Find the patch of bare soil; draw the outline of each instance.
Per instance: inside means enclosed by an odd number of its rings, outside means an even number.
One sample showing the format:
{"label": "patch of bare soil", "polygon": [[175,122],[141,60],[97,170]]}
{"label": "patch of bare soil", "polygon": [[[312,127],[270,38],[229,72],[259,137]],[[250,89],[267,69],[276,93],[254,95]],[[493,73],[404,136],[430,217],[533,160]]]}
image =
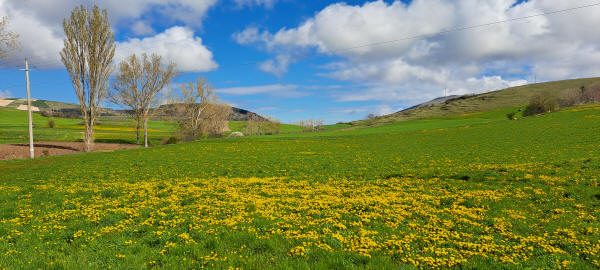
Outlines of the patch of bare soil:
{"label": "patch of bare soil", "polygon": [[[34,142],[35,157],[60,155],[84,152],[84,144],[81,142]],[[15,143],[13,144],[0,144],[0,160],[29,158],[29,143]],[[138,145],[103,143],[94,143],[93,150],[96,151],[104,151],[135,148],[139,147]]]}

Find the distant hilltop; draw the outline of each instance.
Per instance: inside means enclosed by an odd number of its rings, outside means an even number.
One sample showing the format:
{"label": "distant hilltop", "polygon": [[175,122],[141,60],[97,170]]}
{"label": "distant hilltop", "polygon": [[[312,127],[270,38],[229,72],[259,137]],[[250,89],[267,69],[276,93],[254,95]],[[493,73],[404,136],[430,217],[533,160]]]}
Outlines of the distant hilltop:
{"label": "distant hilltop", "polygon": [[391,114],[377,117],[370,119],[355,121],[351,124],[357,124],[376,125],[394,122],[441,117],[461,115],[462,114],[475,113],[524,106],[528,104],[533,96],[546,93],[558,96],[563,91],[567,89],[578,89],[600,83],[600,77],[596,78],[589,78],[566,80],[532,84],[498,90],[480,94],[458,95],[437,98]]}
{"label": "distant hilltop", "polygon": [[[70,118],[77,118],[81,117],[79,105],[70,103],[45,100],[32,99],[32,111],[44,113],[44,114]],[[241,108],[232,107],[232,112],[228,120],[231,121],[247,121],[251,116],[255,119],[265,119],[258,114]],[[22,98],[0,98],[0,107],[13,108],[19,110],[27,110],[27,100]],[[131,115],[131,111],[125,110],[118,110],[107,108],[103,108],[100,110],[101,116],[116,117],[126,117]],[[169,105],[164,105],[159,109],[164,109],[164,107]]]}

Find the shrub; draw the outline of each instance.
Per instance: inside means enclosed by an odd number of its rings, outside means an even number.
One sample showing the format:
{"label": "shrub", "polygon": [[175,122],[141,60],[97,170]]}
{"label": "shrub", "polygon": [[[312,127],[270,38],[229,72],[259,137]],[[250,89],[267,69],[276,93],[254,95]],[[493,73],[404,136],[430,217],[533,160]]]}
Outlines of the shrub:
{"label": "shrub", "polygon": [[306,120],[301,120],[296,123],[303,128],[303,132],[314,132],[319,131],[324,129],[323,125],[325,125],[323,121],[324,120],[311,118],[312,119]]}
{"label": "shrub", "polygon": [[515,117],[514,117],[516,114],[516,112],[512,112],[510,113],[509,113],[506,115],[509,120],[515,120]]}
{"label": "shrub", "polygon": [[178,142],[178,138],[174,136],[170,136],[172,137],[164,138],[163,139],[161,142],[162,145],[175,144],[179,143]]}
{"label": "shrub", "polygon": [[49,119],[51,120],[48,120],[48,127],[51,128],[55,128],[55,121],[53,119]]}
{"label": "shrub", "polygon": [[569,107],[574,106],[583,102],[583,94],[580,89],[566,89],[561,92],[560,95],[559,103],[561,107]]}
{"label": "shrub", "polygon": [[597,84],[592,85],[586,89],[583,93],[583,100],[587,103],[591,103],[600,102],[600,83],[595,83]]}
{"label": "shrub", "polygon": [[523,117],[528,116],[541,114],[549,112],[558,109],[558,100],[553,94],[548,92],[545,92],[540,94],[533,96],[529,104],[523,112]]}

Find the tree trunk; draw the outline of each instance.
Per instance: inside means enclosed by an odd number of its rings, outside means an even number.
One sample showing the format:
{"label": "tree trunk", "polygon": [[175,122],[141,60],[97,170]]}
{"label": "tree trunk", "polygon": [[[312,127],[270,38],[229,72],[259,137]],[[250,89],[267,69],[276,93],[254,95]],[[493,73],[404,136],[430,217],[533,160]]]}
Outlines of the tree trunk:
{"label": "tree trunk", "polygon": [[140,121],[138,118],[136,126],[137,135],[136,140],[137,138],[137,143],[139,146],[140,142],[140,132],[141,124],[140,126]]}
{"label": "tree trunk", "polygon": [[147,119],[144,119],[144,147],[148,147],[148,142],[147,125]]}
{"label": "tree trunk", "polygon": [[90,152],[92,151],[93,139],[93,128],[92,124],[90,120],[86,120],[85,123],[84,143],[85,144],[84,147],[85,152]]}

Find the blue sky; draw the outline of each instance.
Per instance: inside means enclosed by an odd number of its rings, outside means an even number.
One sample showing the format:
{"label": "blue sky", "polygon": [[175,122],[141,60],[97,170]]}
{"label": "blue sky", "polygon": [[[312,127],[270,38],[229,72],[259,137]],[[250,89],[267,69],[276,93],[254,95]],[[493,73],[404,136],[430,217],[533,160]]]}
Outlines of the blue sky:
{"label": "blue sky", "polygon": [[[590,1],[533,1],[483,0],[447,1],[443,0],[385,1],[206,0],[192,1],[133,0],[122,6],[121,1],[101,1],[101,7],[108,10],[118,45],[117,60],[131,53],[158,53],[179,65],[181,72],[176,82],[192,81],[198,76],[204,76],[214,85],[221,99],[235,106],[273,116],[287,122],[315,117],[330,123],[360,119],[370,113],[381,114],[390,113],[442,95],[447,87],[450,94],[478,93],[532,82],[534,77],[541,81],[600,75],[600,38],[590,32],[600,21],[596,15],[600,8],[595,7],[583,8],[567,14],[544,16],[444,35],[410,40],[379,46],[368,46],[350,50],[342,49],[417,35],[428,34],[455,28],[527,16],[585,5]],[[62,47],[61,20],[78,4],[88,5],[94,1],[58,0],[54,8],[43,0],[0,0],[0,15],[10,17],[12,29],[21,35],[22,49],[1,62],[4,68],[0,72],[0,94],[25,97],[24,73],[15,67],[26,57],[39,68],[30,73],[33,98],[72,102],[76,100],[68,75],[60,63],[58,53]]]}

